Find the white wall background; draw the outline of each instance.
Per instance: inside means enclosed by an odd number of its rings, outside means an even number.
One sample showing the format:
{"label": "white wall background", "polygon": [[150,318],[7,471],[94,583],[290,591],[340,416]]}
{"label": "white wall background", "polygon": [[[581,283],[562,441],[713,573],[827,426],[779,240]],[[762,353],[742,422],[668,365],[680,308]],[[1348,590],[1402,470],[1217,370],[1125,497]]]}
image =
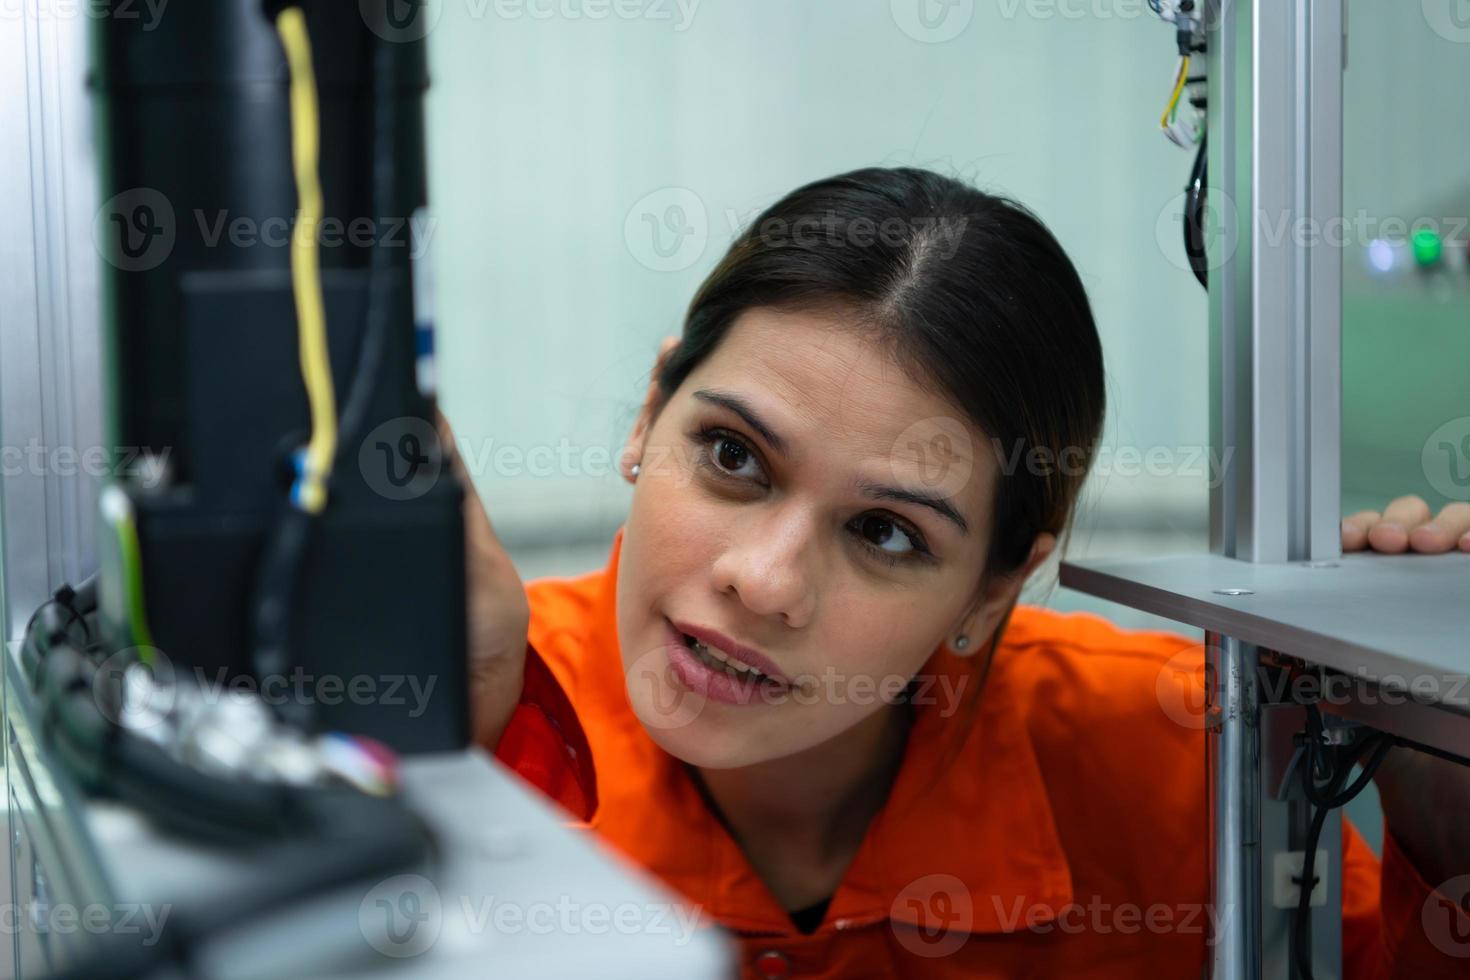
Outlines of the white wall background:
{"label": "white wall background", "polygon": [[[1176,63],[1172,33],[1140,0],[1086,0],[1058,8],[1032,0],[954,5],[943,41],[914,27],[915,0],[701,0],[687,19],[673,0],[627,0],[618,9],[637,14],[593,20],[578,3],[444,1],[430,41],[434,78],[429,110],[435,260],[441,311],[442,386],[446,410],[472,448],[556,446],[619,448],[639,402],[660,336],[677,333],[691,295],[743,221],[805,181],[865,165],[919,165],[958,175],[1023,201],[1050,225],[1073,257],[1091,294],[1110,360],[1109,443],[1139,446],[1200,447],[1205,440],[1205,298],[1185,268],[1172,203],[1182,189],[1192,157],[1163,139],[1156,124]],[[621,519],[630,490],[615,476],[529,475],[487,464],[476,479],[512,547],[589,535],[600,542]],[[1202,477],[1107,481],[1108,506],[1149,517],[1157,526],[1202,527],[1207,504]],[[659,219],[674,199],[706,242],[676,256],[686,268],[659,271],[643,214]]]}
{"label": "white wall background", "polygon": [[[430,41],[434,83],[428,102],[443,401],[463,440],[482,455],[477,482],[525,577],[584,570],[600,564],[632,491],[604,465],[602,478],[557,471],[541,477],[492,462],[495,446],[618,450],[644,390],[659,337],[676,333],[691,295],[743,220],[805,181],[864,165],[920,165],[960,176],[1023,201],[1049,224],[1082,272],[1103,335],[1110,381],[1106,446],[1201,451],[1207,440],[1205,297],[1184,265],[1176,206],[1193,158],[1161,137],[1156,124],[1177,62],[1172,33],[1140,0],[956,0],[936,32],[915,29],[919,0],[698,0],[609,0],[598,20],[594,0],[442,0]],[[1467,214],[1470,202],[1449,203],[1470,167],[1462,97],[1470,80],[1470,23],[1451,20],[1456,0],[1433,4],[1351,0],[1347,111],[1346,212],[1365,207],[1376,215]],[[1199,550],[1207,547],[1205,473],[1127,477],[1119,467],[1093,481],[1071,555]],[[668,203],[679,202],[696,233],[673,271],[661,271],[643,218],[661,219]],[[1190,630],[1064,590],[1048,591],[1052,569],[1043,569],[1028,597],[1060,607],[1097,609],[1124,624]],[[1398,377],[1374,388],[1413,383],[1412,361],[1404,359]]]}

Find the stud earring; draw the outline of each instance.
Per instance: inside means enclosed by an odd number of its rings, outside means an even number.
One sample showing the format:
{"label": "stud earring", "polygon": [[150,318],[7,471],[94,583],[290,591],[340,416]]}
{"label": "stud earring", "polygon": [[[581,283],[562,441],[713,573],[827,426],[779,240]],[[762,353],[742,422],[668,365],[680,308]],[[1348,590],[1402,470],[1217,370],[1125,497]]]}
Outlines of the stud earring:
{"label": "stud earring", "polygon": [[632,477],[635,481],[640,472],[641,464],[636,463],[631,466],[630,472]]}
{"label": "stud earring", "polygon": [[968,647],[969,640],[968,636],[962,634],[957,636],[953,645],[956,650],[962,650]]}

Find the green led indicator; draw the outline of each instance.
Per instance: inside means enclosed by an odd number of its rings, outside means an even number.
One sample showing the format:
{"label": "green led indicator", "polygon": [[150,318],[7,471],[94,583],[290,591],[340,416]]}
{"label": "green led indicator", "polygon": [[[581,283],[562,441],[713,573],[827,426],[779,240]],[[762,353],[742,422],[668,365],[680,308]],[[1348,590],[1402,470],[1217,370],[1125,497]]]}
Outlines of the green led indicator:
{"label": "green led indicator", "polygon": [[1442,241],[1436,233],[1429,229],[1420,229],[1413,234],[1412,241],[1413,254],[1417,263],[1422,267],[1428,268],[1437,264],[1441,260],[1443,248]]}

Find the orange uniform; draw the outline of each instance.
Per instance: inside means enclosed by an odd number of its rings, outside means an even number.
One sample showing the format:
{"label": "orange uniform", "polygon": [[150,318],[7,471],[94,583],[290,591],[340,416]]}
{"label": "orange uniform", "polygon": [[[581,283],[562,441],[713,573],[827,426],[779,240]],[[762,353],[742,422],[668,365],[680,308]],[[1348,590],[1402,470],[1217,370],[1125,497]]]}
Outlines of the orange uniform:
{"label": "orange uniform", "polygon": [[[623,529],[618,529],[606,568],[573,578],[540,580],[527,584],[531,610],[526,693],[496,751],[498,757],[555,799],[620,854],[650,872],[739,938],[742,977],[900,978],[1185,978],[1201,976],[1213,912],[1208,905],[1203,731],[1160,705],[1174,679],[1160,673],[1204,652],[1196,640],[1163,631],[1125,631],[1095,615],[1017,606],[996,652],[980,708],[955,763],[934,780],[961,713],[924,706],[921,690],[901,770],[819,925],[809,935],[797,929],[707,806],[684,766],[652,741],[629,706],[617,643],[615,587]],[[1343,955],[1348,980],[1470,975],[1470,959],[1457,959],[1432,939],[1420,917],[1459,910],[1427,886],[1387,834],[1382,865],[1353,827],[1344,824]],[[924,675],[976,684],[980,657],[961,658],[939,649]]]}

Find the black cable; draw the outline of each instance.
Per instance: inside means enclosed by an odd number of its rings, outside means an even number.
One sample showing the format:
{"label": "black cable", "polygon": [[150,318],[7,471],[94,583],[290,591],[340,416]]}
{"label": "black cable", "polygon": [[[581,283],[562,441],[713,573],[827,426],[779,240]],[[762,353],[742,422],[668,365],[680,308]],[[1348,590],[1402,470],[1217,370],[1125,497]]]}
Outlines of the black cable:
{"label": "black cable", "polygon": [[[1297,913],[1293,925],[1293,939],[1295,959],[1302,980],[1313,980],[1309,930],[1312,893],[1319,879],[1315,872],[1315,853],[1330,810],[1348,803],[1365,787],[1395,741],[1381,732],[1374,732],[1349,744],[1333,762],[1325,797],[1316,783],[1317,753],[1323,749],[1320,740],[1320,718],[1315,705],[1308,705],[1308,723],[1300,777],[1302,788],[1315,808],[1304,846],[1303,866],[1300,877],[1294,879],[1299,889]],[[1361,776],[1347,791],[1343,788],[1349,777],[1356,760],[1369,745],[1374,747],[1373,757],[1365,765]]]}
{"label": "black cable", "polygon": [[[314,515],[296,506],[286,494],[277,503],[278,513],[271,525],[255,567],[250,596],[249,635],[250,667],[258,684],[270,677],[283,675],[290,668],[295,616],[310,541],[316,520]],[[279,718],[294,727],[309,729],[313,712],[312,705],[285,699],[273,708]],[[261,11],[271,20],[276,20],[285,9],[302,6],[298,3],[265,2]],[[322,492],[330,494],[332,475],[330,471],[323,477]]]}
{"label": "black cable", "polygon": [[1329,811],[1327,807],[1319,807],[1314,810],[1306,841],[1301,876],[1293,879],[1299,889],[1298,907],[1293,925],[1293,943],[1298,972],[1302,980],[1313,980],[1313,970],[1309,931],[1311,896],[1318,879],[1315,873],[1315,851]]}
{"label": "black cable", "polygon": [[1383,760],[1389,750],[1394,747],[1394,739],[1379,733],[1364,740],[1364,748],[1373,744],[1373,753],[1364,765],[1359,777],[1351,786],[1332,795],[1322,796],[1319,789],[1311,779],[1303,779],[1303,788],[1309,800],[1314,806],[1325,809],[1334,809],[1344,805],[1360,793]]}
{"label": "black cable", "polygon": [[[294,661],[291,654],[298,598],[302,590],[307,557],[317,521],[317,517],[284,500],[278,503],[280,510],[258,561],[251,601],[251,667],[258,683],[265,683],[266,678],[285,675]],[[283,698],[275,707],[279,718],[294,727],[309,730],[311,726],[312,705]]]}
{"label": "black cable", "polygon": [[45,631],[47,636],[64,635],[73,625],[82,631],[80,642],[89,643],[93,637],[91,629],[85,618],[86,614],[97,608],[97,573],[94,572],[75,587],[65,583],[58,587],[48,599],[31,614],[23,631],[23,636],[32,634],[38,620],[45,614],[58,611],[65,614],[65,623],[51,622]]}
{"label": "black cable", "polygon": [[1186,188],[1185,206],[1183,218],[1183,232],[1184,248],[1191,270],[1203,288],[1208,289],[1208,263],[1204,236],[1207,166],[1206,135],[1202,135]]}
{"label": "black cable", "polygon": [[1470,767],[1470,757],[1465,756],[1401,738],[1394,738],[1395,746],[1409,748],[1415,751],[1433,756],[1463,766]]}
{"label": "black cable", "polygon": [[52,975],[60,979],[141,977],[169,962],[186,964],[189,952],[210,935],[248,923],[255,916],[278,911],[285,903],[427,865],[436,857],[434,837],[421,820],[396,799],[371,797],[346,788],[303,787],[209,776],[174,760],[163,748],[113,724],[102,707],[115,692],[99,688],[95,661],[74,642],[79,622],[69,614],[60,592],[34,615],[24,643],[33,655],[29,673],[41,713],[40,733],[45,747],[92,791],[124,801],[162,826],[213,843],[227,843],[250,854],[250,880],[245,887],[211,897],[209,904],[169,916],[164,935],[146,945],[113,932],[84,960]]}
{"label": "black cable", "polygon": [[[1329,812],[1350,802],[1367,786],[1392,748],[1401,747],[1423,752],[1465,765],[1470,765],[1470,759],[1383,732],[1371,731],[1335,753],[1328,752],[1324,744],[1322,719],[1317,704],[1306,704],[1307,722],[1303,737],[1303,751],[1299,779],[1304,794],[1314,810],[1306,839],[1302,873],[1295,881],[1300,890],[1293,930],[1294,957],[1301,980],[1313,980],[1309,932],[1311,894],[1318,879],[1315,873],[1315,852]],[[1357,760],[1369,749],[1370,754],[1357,779],[1345,787]],[[1320,764],[1325,764],[1326,788],[1317,784]]]}
{"label": "black cable", "polygon": [[[338,446],[338,465],[350,462],[369,422],[372,399],[391,336],[390,304],[393,267],[388,246],[376,241],[371,249],[369,272],[369,294],[364,331],[349,395],[341,415]],[[371,164],[373,179],[371,198],[375,220],[385,220],[395,209],[397,122],[395,105],[398,83],[398,54],[394,44],[380,42],[375,53],[374,77],[375,81],[373,125],[374,146]]]}
{"label": "black cable", "polygon": [[26,642],[38,651],[39,668],[30,680],[40,716],[42,740],[92,792],[104,794],[149,813],[159,823],[192,836],[232,841],[283,838],[310,828],[305,806],[321,791],[268,782],[213,777],[178,762],[159,745],[113,723],[121,707],[120,677],[101,673],[92,659],[65,636],[49,638],[34,633]]}
{"label": "black cable", "polygon": [[[283,502],[257,567],[251,603],[251,666],[257,680],[286,673],[293,665],[292,649],[302,588],[303,572],[319,518]],[[355,459],[356,446],[364,434],[391,335],[390,300],[392,261],[386,245],[375,241],[370,253],[369,294],[363,334],[338,429],[337,454],[324,484],[330,492],[337,470]],[[395,166],[397,53],[391,43],[379,42],[375,56],[373,181],[372,202],[376,218],[380,220],[391,212],[397,171]],[[313,706],[288,700],[276,706],[278,715],[289,725],[309,730],[312,725]]]}
{"label": "black cable", "polygon": [[62,588],[70,591],[70,604],[72,608],[80,613],[85,614],[95,611],[98,607],[99,573],[94,572],[74,586],[63,585]]}

